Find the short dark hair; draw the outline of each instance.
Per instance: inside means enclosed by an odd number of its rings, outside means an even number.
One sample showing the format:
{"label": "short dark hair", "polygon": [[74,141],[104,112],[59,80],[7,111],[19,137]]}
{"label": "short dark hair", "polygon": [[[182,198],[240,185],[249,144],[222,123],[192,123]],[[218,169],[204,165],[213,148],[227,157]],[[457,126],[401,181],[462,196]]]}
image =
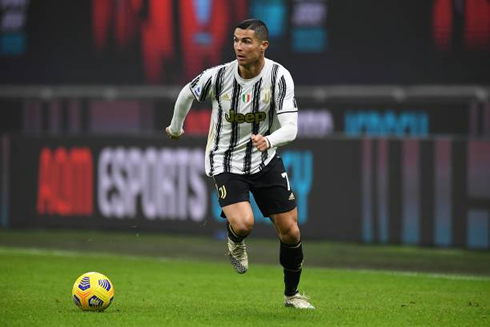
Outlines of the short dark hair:
{"label": "short dark hair", "polygon": [[265,23],[262,21],[258,19],[247,19],[242,21],[235,26],[235,29],[238,28],[246,30],[246,29],[250,29],[254,31],[259,39],[263,41],[267,41],[268,39],[269,34],[268,29]]}

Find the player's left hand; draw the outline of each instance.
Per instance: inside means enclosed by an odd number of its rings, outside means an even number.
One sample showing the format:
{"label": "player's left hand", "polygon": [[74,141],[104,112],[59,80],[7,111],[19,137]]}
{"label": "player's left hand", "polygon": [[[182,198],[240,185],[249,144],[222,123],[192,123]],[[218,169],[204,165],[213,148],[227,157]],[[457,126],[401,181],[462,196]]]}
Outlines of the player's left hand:
{"label": "player's left hand", "polygon": [[184,133],[183,129],[179,135],[177,135],[172,133],[170,129],[170,126],[169,126],[167,127],[166,128],[166,133],[169,138],[173,140],[179,140],[180,138]]}
{"label": "player's left hand", "polygon": [[256,135],[252,134],[251,139],[253,143],[253,144],[259,151],[263,152],[267,150],[270,146],[269,142],[266,137],[263,136],[259,134],[260,135]]}

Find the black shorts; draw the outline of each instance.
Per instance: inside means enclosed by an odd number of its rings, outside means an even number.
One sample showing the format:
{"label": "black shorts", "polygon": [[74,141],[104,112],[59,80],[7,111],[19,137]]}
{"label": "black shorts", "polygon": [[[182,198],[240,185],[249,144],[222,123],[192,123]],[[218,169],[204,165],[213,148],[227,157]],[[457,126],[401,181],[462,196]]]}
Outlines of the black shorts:
{"label": "black shorts", "polygon": [[[222,173],[214,176],[218,196],[218,200],[221,207],[240,202],[249,201],[249,192],[252,192],[255,200],[264,217],[269,217],[270,214],[284,213],[296,208],[296,202],[295,197],[290,187],[289,181],[282,159],[276,155],[264,169],[256,174],[246,175],[242,175],[230,173]],[[222,217],[225,217],[222,212]]]}

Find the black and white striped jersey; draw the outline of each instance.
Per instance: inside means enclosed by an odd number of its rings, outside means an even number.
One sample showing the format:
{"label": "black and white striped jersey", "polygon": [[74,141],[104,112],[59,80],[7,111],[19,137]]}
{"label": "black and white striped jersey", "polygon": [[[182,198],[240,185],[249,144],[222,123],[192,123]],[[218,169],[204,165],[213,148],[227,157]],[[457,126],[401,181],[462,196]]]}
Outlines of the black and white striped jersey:
{"label": "black and white striped jersey", "polygon": [[279,64],[266,58],[265,65],[259,75],[251,79],[242,79],[238,73],[238,64],[236,60],[204,71],[189,84],[192,93],[199,102],[211,99],[212,103],[212,112],[206,150],[205,170],[208,176],[213,176],[225,172],[240,174],[251,174],[256,173],[263,169],[275,155],[276,147],[271,148],[264,152],[260,152],[252,145],[251,134],[258,134],[267,136],[280,127],[277,117],[279,115],[298,112],[298,110],[294,96],[294,84],[289,71]]}

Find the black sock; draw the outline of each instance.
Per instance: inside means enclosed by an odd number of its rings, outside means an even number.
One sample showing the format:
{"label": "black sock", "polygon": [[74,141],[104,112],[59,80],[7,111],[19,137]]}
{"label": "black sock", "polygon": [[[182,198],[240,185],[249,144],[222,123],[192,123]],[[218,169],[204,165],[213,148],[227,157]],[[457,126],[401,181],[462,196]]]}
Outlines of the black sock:
{"label": "black sock", "polygon": [[233,242],[237,243],[242,241],[247,235],[243,236],[241,236],[236,233],[231,225],[227,220],[227,226],[228,236]]}
{"label": "black sock", "polygon": [[290,245],[291,244],[280,243],[280,262],[284,269],[285,296],[292,296],[298,292],[297,288],[299,283],[302,269],[303,259],[303,254],[301,240],[299,243]]}

